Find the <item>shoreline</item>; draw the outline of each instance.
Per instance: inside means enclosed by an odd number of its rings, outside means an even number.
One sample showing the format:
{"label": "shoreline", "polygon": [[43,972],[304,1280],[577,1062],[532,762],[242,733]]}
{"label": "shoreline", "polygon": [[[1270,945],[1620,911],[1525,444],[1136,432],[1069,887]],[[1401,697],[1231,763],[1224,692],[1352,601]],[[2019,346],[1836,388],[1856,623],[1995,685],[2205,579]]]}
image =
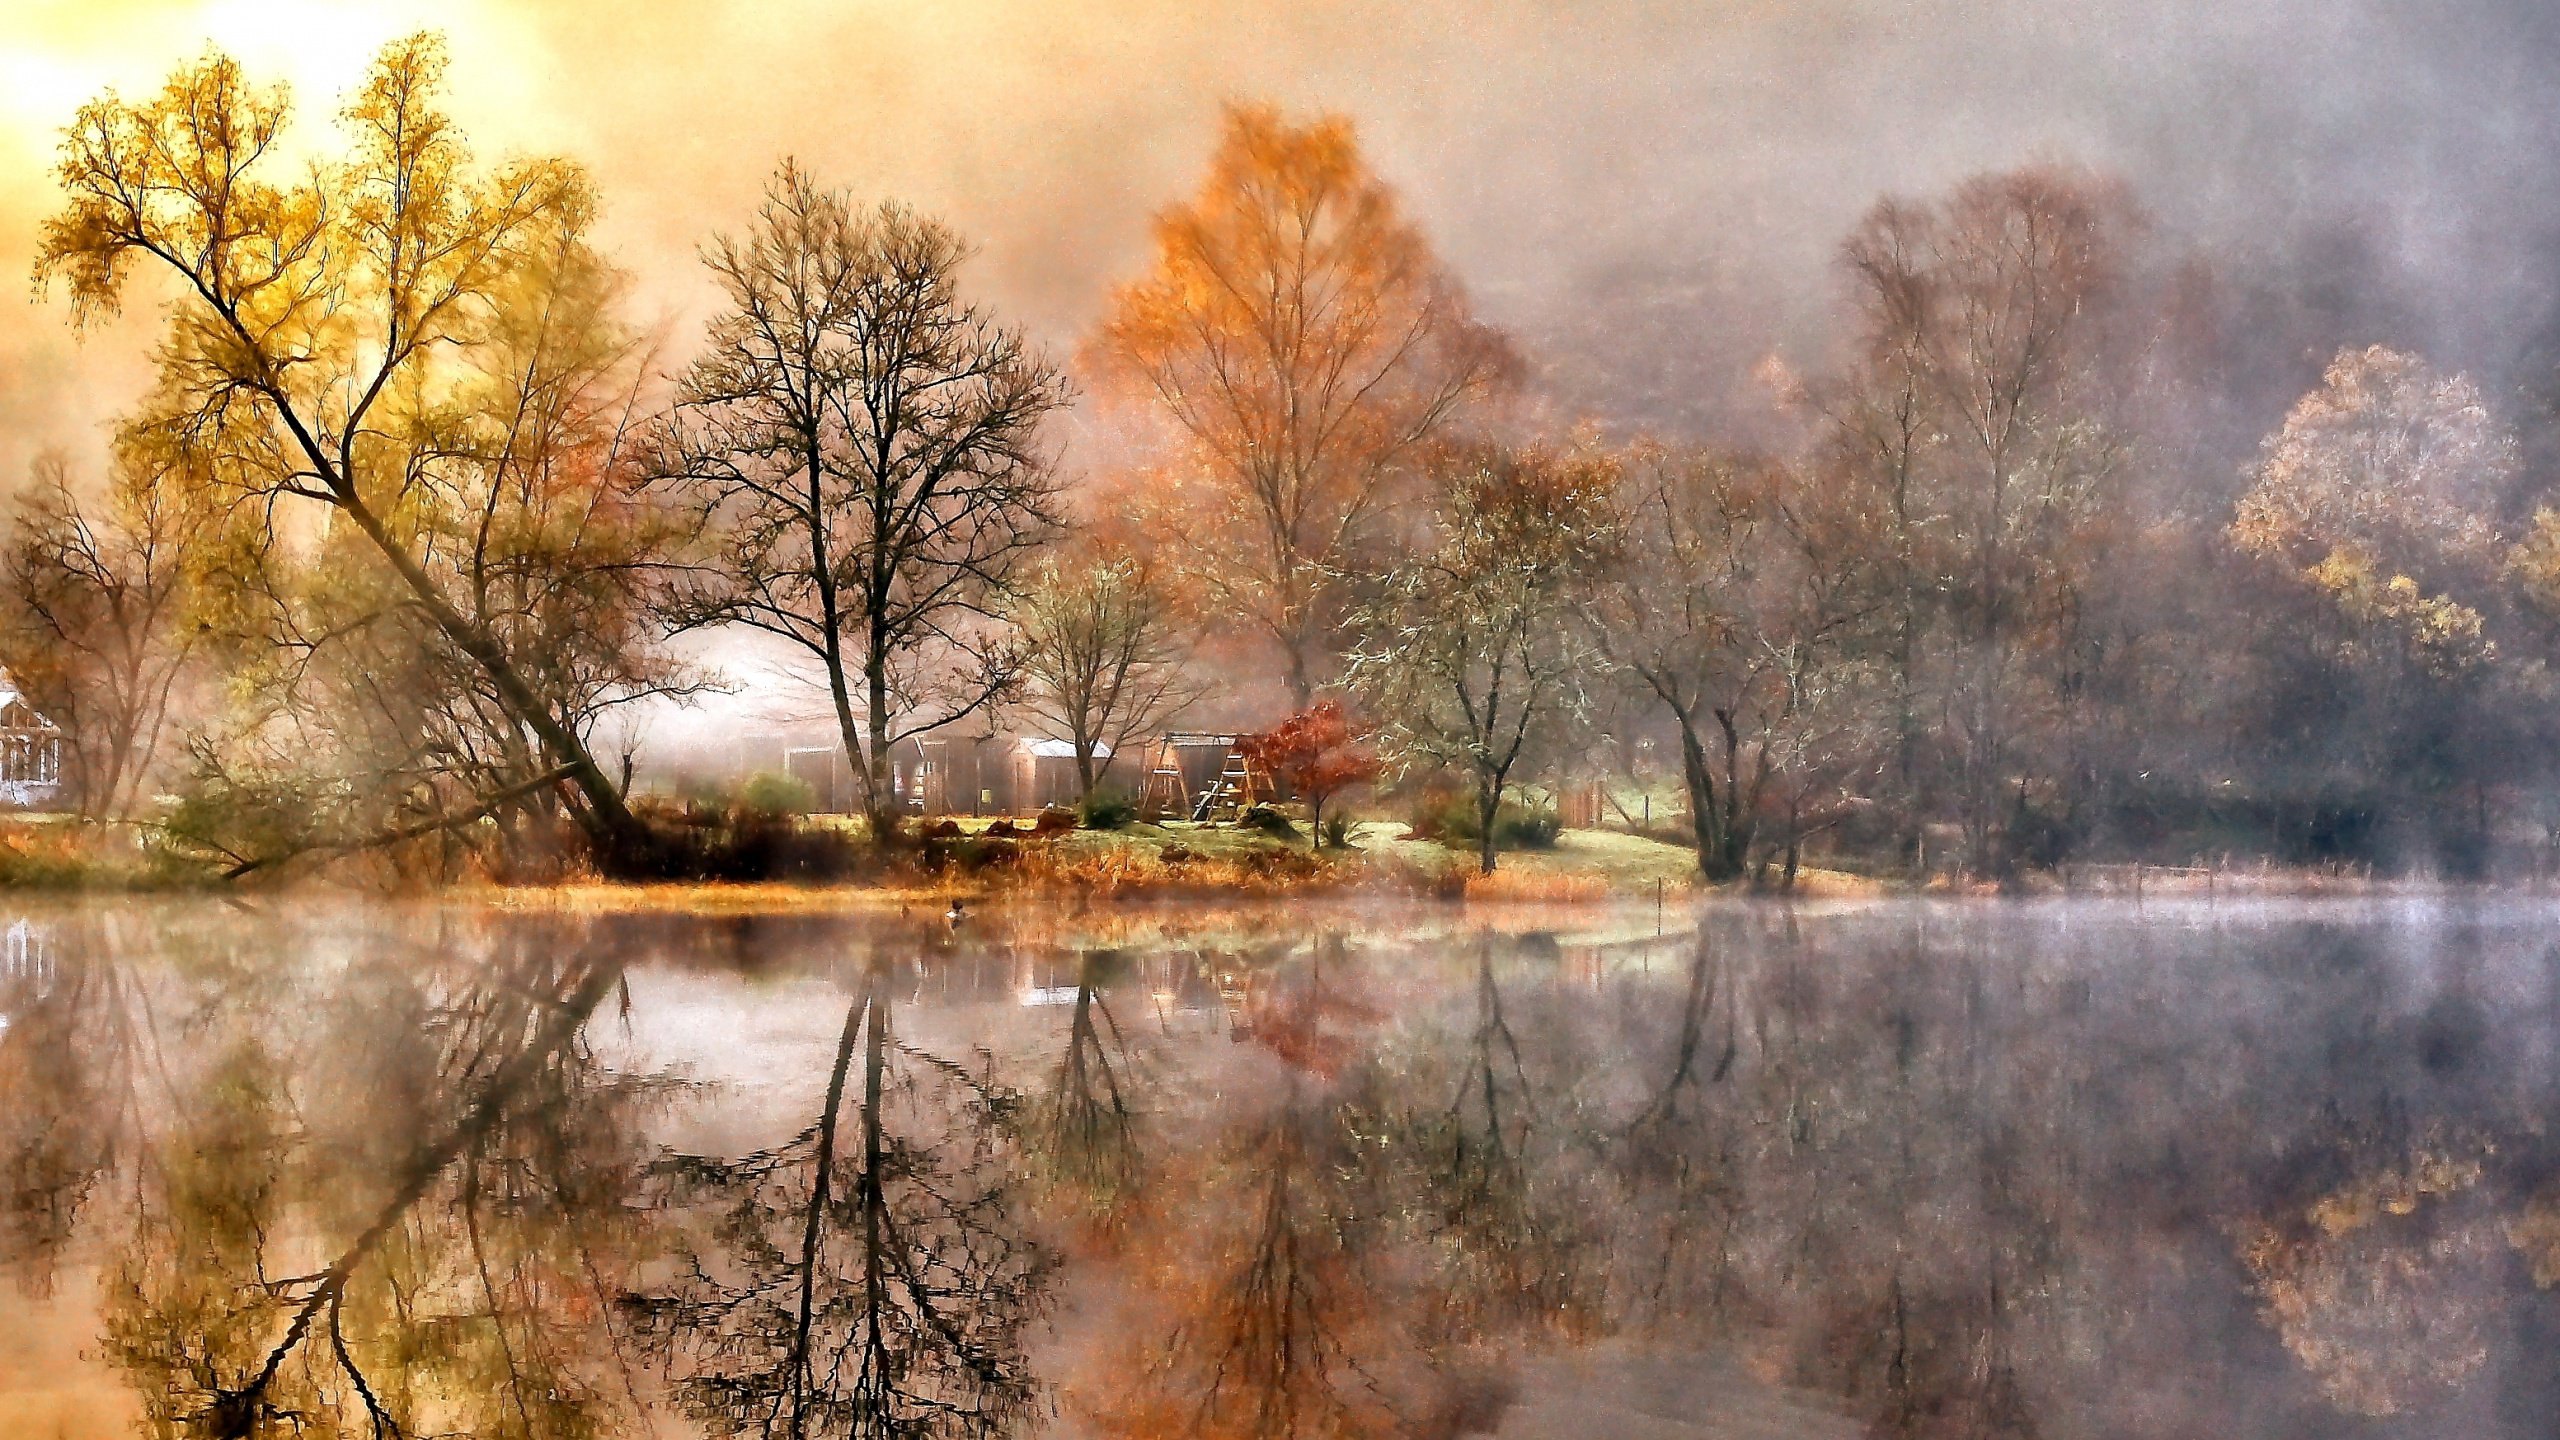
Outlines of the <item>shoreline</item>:
{"label": "shoreline", "polygon": [[1792,890],[1701,880],[1691,847],[1617,828],[1565,830],[1546,847],[1503,850],[1492,875],[1477,873],[1474,851],[1412,838],[1402,822],[1362,821],[1347,848],[1310,851],[1304,839],[1228,827],[1138,823],[1114,830],[986,834],[993,822],[966,823],[959,834],[928,838],[863,874],[732,880],[611,880],[580,874],[514,883],[483,878],[424,880],[342,860],[277,868],[239,883],[144,849],[40,820],[0,821],[0,890],[31,894],[199,894],[247,898],[319,890],[462,899],[508,908],[564,903],[587,909],[723,912],[884,911],[924,904],[1060,900],[1138,907],[1266,901],[1435,902],[1468,906],[1602,905],[1719,900],[2382,898],[2560,893],[2553,877],[2484,882],[2373,875],[2367,867],[2343,865],[2075,863],[1997,883],[1938,876],[1923,884],[1819,866],[1803,867]]}

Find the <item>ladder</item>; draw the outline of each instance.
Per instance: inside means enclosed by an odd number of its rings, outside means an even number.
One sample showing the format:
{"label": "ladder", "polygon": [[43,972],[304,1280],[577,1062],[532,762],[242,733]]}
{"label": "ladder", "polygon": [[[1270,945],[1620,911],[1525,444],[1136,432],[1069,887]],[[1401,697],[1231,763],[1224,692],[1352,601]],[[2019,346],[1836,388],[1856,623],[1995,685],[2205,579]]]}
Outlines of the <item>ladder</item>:
{"label": "ladder", "polygon": [[1221,774],[1200,798],[1193,813],[1194,822],[1205,823],[1215,820],[1234,821],[1250,809],[1270,788],[1258,772],[1246,759],[1240,747],[1230,744]]}

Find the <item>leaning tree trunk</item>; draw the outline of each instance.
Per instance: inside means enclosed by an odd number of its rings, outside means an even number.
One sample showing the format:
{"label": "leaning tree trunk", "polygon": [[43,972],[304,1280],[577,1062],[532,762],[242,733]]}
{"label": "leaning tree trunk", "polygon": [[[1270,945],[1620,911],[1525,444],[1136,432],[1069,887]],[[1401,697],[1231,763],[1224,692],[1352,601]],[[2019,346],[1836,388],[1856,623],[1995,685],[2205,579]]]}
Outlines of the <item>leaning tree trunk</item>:
{"label": "leaning tree trunk", "polygon": [[340,490],[341,506],[398,574],[433,623],[488,676],[505,704],[564,768],[585,802],[587,830],[610,866],[627,870],[645,862],[652,839],[580,738],[537,697],[494,638],[454,607],[414,557],[396,545],[377,517],[354,496],[351,483]]}

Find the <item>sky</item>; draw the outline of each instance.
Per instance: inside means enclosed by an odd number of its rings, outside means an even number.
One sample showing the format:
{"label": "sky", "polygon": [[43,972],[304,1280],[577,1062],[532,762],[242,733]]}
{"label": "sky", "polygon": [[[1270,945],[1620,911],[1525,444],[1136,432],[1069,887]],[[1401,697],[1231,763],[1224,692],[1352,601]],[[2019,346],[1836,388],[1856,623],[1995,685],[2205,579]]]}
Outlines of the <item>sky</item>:
{"label": "sky", "polygon": [[[383,41],[424,26],[444,31],[452,53],[450,108],[483,153],[563,153],[592,167],[607,206],[598,238],[635,276],[635,305],[680,362],[705,315],[697,246],[744,221],[776,162],[793,154],[828,181],[937,212],[980,246],[968,280],[982,300],[1065,352],[1146,262],[1148,217],[1195,185],[1230,99],[1350,115],[1369,154],[1491,319],[1510,327],[1561,408],[1661,430],[1715,431],[1755,403],[1749,376],[1764,355],[1817,366],[1838,328],[1837,240],[1879,194],[1928,194],[1974,172],[2043,160],[2083,164],[2123,177],[2167,246],[2209,255],[2249,314],[2277,407],[2337,344],[2397,343],[2481,374],[2495,397],[2550,369],[2560,240],[2560,7],[2537,0],[1348,0],[619,0],[0,0],[0,271],[23,276],[54,194],[49,168],[59,129],[82,101],[112,87],[138,95],[212,44],[294,87],[302,145],[327,146],[335,104]],[[108,420],[137,394],[155,318],[148,307],[81,338],[58,300],[0,286],[0,485],[50,445],[94,471]]]}
{"label": "sky", "polygon": [[[53,196],[49,169],[59,129],[80,102],[112,86],[139,93],[212,44],[295,88],[305,143],[326,143],[334,103],[385,39],[431,25],[450,39],[454,112],[484,152],[561,152],[593,167],[609,205],[601,238],[638,277],[640,304],[681,353],[701,319],[697,245],[744,218],[776,160],[794,153],[828,179],[940,212],[982,246],[973,280],[996,306],[1063,348],[1145,259],[1147,218],[1194,183],[1229,98],[1343,112],[1482,305],[1578,400],[1713,421],[1713,400],[1768,350],[1818,348],[1838,292],[1828,264],[1839,235],[1879,193],[1926,193],[1971,172],[2034,160],[2081,162],[2123,174],[2166,231],[2309,290],[2308,265],[2342,266],[2389,338],[2455,350],[2452,363],[2499,364],[2546,308],[2560,22],[2531,0],[1736,0],[1721,3],[1525,0],[1120,0],[889,0],[436,0],[8,0],[0,37],[0,263],[21,273]],[[16,474],[37,445],[87,445],[137,381],[150,318],[76,342],[58,303],[0,301],[0,473]]]}

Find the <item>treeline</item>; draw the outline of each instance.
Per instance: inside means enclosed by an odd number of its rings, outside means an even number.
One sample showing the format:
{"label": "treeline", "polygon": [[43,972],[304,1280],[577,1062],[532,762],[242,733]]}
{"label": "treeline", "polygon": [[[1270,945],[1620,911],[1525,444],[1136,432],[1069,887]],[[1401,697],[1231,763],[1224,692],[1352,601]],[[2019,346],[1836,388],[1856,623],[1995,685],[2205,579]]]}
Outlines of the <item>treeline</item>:
{"label": "treeline", "polygon": [[1935,198],[1880,201],[1840,247],[1840,343],[1816,371],[1763,365],[1778,444],[1610,436],[1549,414],[1519,348],[1483,318],[1358,152],[1348,122],[1235,108],[1202,187],[1156,219],[1154,259],[1070,358],[1053,358],[960,288],[967,243],[934,218],[835,189],[786,161],[758,213],[704,251],[725,303],[681,367],[624,318],[625,279],[589,242],[598,197],[577,165],[547,157],[480,166],[437,104],[443,49],[423,35],[389,47],[344,110],[344,152],[300,170],[273,155],[288,107],[219,54],[179,70],[158,97],[92,102],[68,129],[36,270],[89,323],[146,280],[168,305],[154,388],[118,426],[101,487],[49,457],[21,500],[5,561],[5,661],[31,702],[65,728],[67,789],[86,814],[147,819],[242,871],[297,853],[436,838],[504,868],[529,856],[583,855],[616,874],[701,869],[700,843],[632,788],[638,712],[718,684],[675,637],[752,630],[794,650],[823,687],[876,839],[899,833],[890,757],[915,736],[1005,718],[1070,742],[1082,771],[1205,701],[1231,715],[1344,706],[1404,788],[1462,793],[1490,837],[1500,804],[1532,787],[1677,775],[1704,874],[1784,883],[1811,852],[1896,871],[2003,878],[2076,859],[2256,854],[2483,873],[2554,824],[2548,662],[2560,625],[2560,519],[2487,396],[2387,347],[2344,349],[2288,413],[2250,414],[2268,378],[2232,371],[2212,266],[2161,238],[2103,177],[2048,166],[1974,178]]}

